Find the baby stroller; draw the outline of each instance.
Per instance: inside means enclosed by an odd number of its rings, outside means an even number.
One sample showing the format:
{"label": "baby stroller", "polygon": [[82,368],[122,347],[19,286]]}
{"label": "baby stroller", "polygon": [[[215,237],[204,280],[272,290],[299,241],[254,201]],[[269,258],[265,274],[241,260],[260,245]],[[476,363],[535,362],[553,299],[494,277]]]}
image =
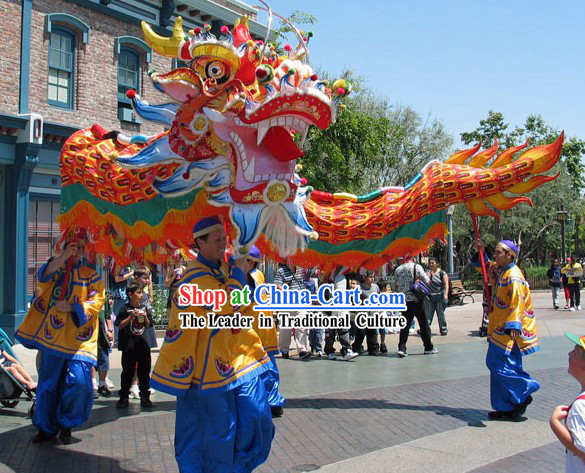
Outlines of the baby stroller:
{"label": "baby stroller", "polygon": [[[29,415],[32,417],[36,408],[36,393],[28,389],[25,385],[20,382],[8,371],[0,363],[0,404],[6,408],[13,408],[17,406],[21,400],[33,401],[28,411]],[[0,327],[0,355],[3,350],[16,359],[18,359],[13,349],[13,343],[5,332]]]}

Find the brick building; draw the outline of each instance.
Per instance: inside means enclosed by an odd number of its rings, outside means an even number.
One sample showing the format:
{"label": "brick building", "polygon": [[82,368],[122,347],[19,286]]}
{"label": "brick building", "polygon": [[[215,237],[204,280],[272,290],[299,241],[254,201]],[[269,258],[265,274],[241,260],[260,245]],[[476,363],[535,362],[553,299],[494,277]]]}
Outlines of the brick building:
{"label": "brick building", "polygon": [[143,122],[135,116],[125,95],[127,89],[136,89],[150,103],[164,103],[169,99],[155,89],[148,78],[147,70],[168,71],[175,65],[171,59],[155,55],[143,40],[140,25],[141,20],[149,22],[160,35],[169,35],[176,16],[182,16],[185,30],[209,23],[215,33],[224,24],[232,26],[235,20],[244,14],[249,16],[251,33],[263,39],[267,29],[257,21],[256,12],[252,7],[238,0],[24,0],[0,0],[0,89],[0,230],[0,326],[11,333],[25,315],[33,285],[33,275],[52,253],[53,244],[60,233],[56,220],[59,211],[60,183],[59,156],[64,140],[76,130],[98,123],[105,128],[119,130],[129,134],[149,134],[161,131],[157,125]]}

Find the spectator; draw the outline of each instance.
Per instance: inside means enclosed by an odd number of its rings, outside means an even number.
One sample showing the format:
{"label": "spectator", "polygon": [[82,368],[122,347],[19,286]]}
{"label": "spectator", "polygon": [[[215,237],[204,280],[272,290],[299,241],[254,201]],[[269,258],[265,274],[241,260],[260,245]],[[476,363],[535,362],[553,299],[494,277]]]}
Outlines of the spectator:
{"label": "spectator", "polygon": [[[325,353],[329,360],[336,360],[334,344],[337,336],[341,345],[341,350],[340,352],[344,360],[348,361],[358,356],[357,353],[352,352],[349,335],[349,329],[327,329],[325,332]],[[337,267],[335,271],[332,274],[334,290],[347,290],[347,280],[341,271],[342,267]]]}
{"label": "spectator", "polygon": [[[310,329],[308,337],[312,356],[321,357],[323,352],[323,338],[326,330],[322,329]],[[305,289],[309,290],[311,294],[316,294],[319,286],[318,273],[317,269],[307,269],[304,283]],[[317,302],[313,302],[314,305],[317,305]],[[318,310],[317,306],[314,310]]]}
{"label": "spectator", "polygon": [[[5,350],[0,350],[0,366],[8,373],[19,383],[31,391],[37,390],[37,385],[19,362]],[[13,397],[18,397],[22,390],[18,393],[12,392],[7,392],[2,381],[0,384],[0,398]]]}
{"label": "spectator", "polygon": [[[288,290],[301,290],[305,288],[304,284],[306,271],[302,268],[292,265],[282,264],[276,273],[274,282],[281,290],[286,283]],[[309,360],[311,353],[307,346],[308,329],[296,328],[294,336],[297,347],[298,355],[301,360]],[[279,347],[282,357],[286,359],[289,358],[289,353],[292,331],[290,328],[279,328]],[[291,318],[297,316],[302,316],[302,311],[289,311]]]}
{"label": "spectator", "polygon": [[429,296],[426,302],[427,316],[429,327],[432,325],[434,314],[436,311],[438,319],[440,332],[441,336],[446,336],[448,331],[445,314],[445,310],[447,306],[449,285],[449,275],[439,267],[437,258],[431,257],[429,260],[430,269],[428,274],[430,281],[429,290],[430,288]]}
{"label": "spectator", "polygon": [[[142,267],[135,271],[135,276],[134,280],[142,286],[143,292],[143,299],[142,301],[145,306],[149,307],[152,313],[153,295],[151,272],[146,267]],[[145,336],[151,349],[153,348],[157,348],[158,346],[154,324],[152,324],[145,330]]]}
{"label": "spectator", "polygon": [[97,368],[99,381],[97,389],[97,394],[107,398],[113,396],[108,385],[109,380],[107,376],[109,368],[109,356],[114,340],[114,335],[113,324],[111,318],[111,310],[113,303],[113,299],[109,296],[104,305],[104,309],[100,312],[99,319],[98,350],[98,359]]}
{"label": "spectator", "polygon": [[[377,340],[378,330],[373,328],[360,328],[356,327],[355,335],[355,339],[352,346],[353,351],[359,353],[363,350],[362,344],[365,337],[367,340],[367,344],[368,354],[371,356],[375,356],[379,355],[379,345]],[[369,298],[373,294],[379,293],[379,288],[374,282],[374,271],[366,271],[361,286],[361,300],[363,301]]]}
{"label": "spectator", "polygon": [[415,263],[412,257],[406,257],[401,265],[396,270],[394,275],[396,292],[404,293],[407,309],[403,314],[406,319],[406,326],[400,332],[398,349],[397,353],[399,357],[403,358],[407,356],[407,344],[410,327],[415,317],[418,322],[421,332],[421,336],[424,346],[424,355],[437,354],[438,350],[433,346],[428,321],[424,314],[422,302],[412,293],[411,289],[416,280],[422,280],[428,285],[431,281],[420,265]]}
{"label": "spectator", "polygon": [[185,261],[182,257],[179,251],[177,250],[174,255],[173,260],[173,264],[168,266],[165,278],[165,285],[169,290],[167,301],[167,320],[169,314],[172,303],[172,298],[174,293],[181,283],[181,279],[186,267]]}
{"label": "spectator", "polygon": [[569,258],[569,263],[565,267],[561,269],[561,273],[567,275],[568,279],[568,285],[570,293],[570,311],[581,310],[580,301],[580,282],[583,275],[583,269],[580,263],[578,263],[576,258],[574,255]]}
{"label": "spectator", "polygon": [[[143,266],[137,269],[134,273],[134,278],[131,280],[138,283],[142,287],[143,291],[142,301],[144,305],[152,311],[152,305],[153,297],[148,294],[153,294],[151,273],[147,267]],[[158,343],[156,337],[156,329],[155,331],[154,321],[150,326],[145,329],[144,335],[150,348],[152,349],[158,347]],[[139,399],[140,395],[139,384],[137,370],[136,370],[133,378],[129,396],[130,399]],[[149,393],[153,394],[154,390],[151,388]]]}
{"label": "spectator", "polygon": [[117,408],[126,408],[129,404],[129,396],[132,380],[136,369],[137,370],[140,392],[141,406],[147,408],[154,407],[150,398],[150,381],[151,359],[150,347],[145,336],[145,330],[152,325],[152,310],[144,303],[142,285],[138,282],[131,282],[126,289],[129,301],[120,312],[115,322],[119,327],[119,337],[118,350],[122,351],[122,368],[120,398],[116,405]]}
{"label": "spectator", "polygon": [[[350,324],[349,335],[350,343],[352,343],[352,347],[355,339],[356,331],[357,329],[355,324],[355,320],[357,313],[356,311],[350,311]],[[350,290],[354,290],[360,285],[359,278],[360,280],[358,273],[351,273],[346,276],[347,285]],[[358,350],[354,352],[358,355],[360,355],[364,353],[363,347],[361,345]]]}
{"label": "spectator", "polygon": [[[564,275],[561,271],[561,280],[566,303],[564,309],[569,309],[570,307],[570,291],[569,286],[568,277],[565,273]],[[565,262],[567,265],[570,261],[570,258],[566,258]]]}
{"label": "spectator", "polygon": [[565,336],[575,344],[574,349],[569,353],[568,364],[568,373],[580,383],[580,394],[570,406],[562,405],[555,407],[550,419],[550,427],[561,443],[565,448],[565,464],[567,473],[585,472],[585,336],[581,336],[565,333]]}
{"label": "spectator", "polygon": [[105,293],[101,279],[94,268],[87,266],[81,261],[85,246],[85,237],[80,231],[67,241],[63,253],[51,259],[39,269],[37,280],[41,293],[33,302],[24,320],[14,336],[26,347],[37,349],[41,352],[37,393],[37,406],[32,421],[39,430],[32,442],[50,441],[59,433],[61,441],[67,444],[72,441],[71,429],[84,423],[89,417],[93,404],[92,369],[97,360],[97,344],[99,317],[104,301]]}
{"label": "spectator", "polygon": [[555,310],[559,310],[559,293],[561,285],[561,277],[560,264],[558,258],[554,258],[551,263],[551,267],[547,270],[547,277],[549,280],[549,284],[552,290],[552,294],[553,306]]}
{"label": "spectator", "polygon": [[[400,329],[393,327],[389,328],[384,328],[379,330],[380,338],[380,353],[388,353],[387,347],[385,343],[386,335],[389,333],[398,333]],[[390,283],[386,280],[381,280],[377,283],[381,293],[392,293],[392,287]],[[393,317],[398,314],[389,311],[387,314],[389,317]]]}
{"label": "spectator", "polygon": [[111,317],[114,324],[114,347],[117,347],[118,337],[118,327],[115,323],[116,318],[118,313],[127,302],[126,288],[129,281],[134,275],[133,269],[127,266],[120,268],[115,267],[115,275],[109,274],[109,289],[113,296],[113,307]]}

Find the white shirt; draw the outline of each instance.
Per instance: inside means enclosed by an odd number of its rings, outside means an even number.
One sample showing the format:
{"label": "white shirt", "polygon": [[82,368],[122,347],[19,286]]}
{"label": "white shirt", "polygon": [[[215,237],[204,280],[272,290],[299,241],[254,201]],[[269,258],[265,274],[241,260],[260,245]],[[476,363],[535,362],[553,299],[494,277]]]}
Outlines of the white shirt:
{"label": "white shirt", "polygon": [[[585,399],[578,399],[573,403],[566,419],[566,426],[573,438],[574,446],[580,451],[585,453]],[[575,455],[567,449],[566,454],[566,473],[585,473],[585,460]]]}

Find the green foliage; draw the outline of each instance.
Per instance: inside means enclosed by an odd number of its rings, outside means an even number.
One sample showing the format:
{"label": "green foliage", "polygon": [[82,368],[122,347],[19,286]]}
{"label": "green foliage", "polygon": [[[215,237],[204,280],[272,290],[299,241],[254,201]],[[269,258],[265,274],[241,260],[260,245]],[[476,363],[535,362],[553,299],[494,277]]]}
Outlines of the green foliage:
{"label": "green foliage", "polygon": [[546,274],[549,268],[549,266],[523,266],[523,268],[526,272],[527,279],[528,278],[546,278]]}
{"label": "green foliage", "polygon": [[168,322],[167,317],[167,306],[168,290],[165,286],[161,285],[153,285],[153,302],[152,306],[153,314],[153,319],[155,327],[160,328],[165,328]]}

